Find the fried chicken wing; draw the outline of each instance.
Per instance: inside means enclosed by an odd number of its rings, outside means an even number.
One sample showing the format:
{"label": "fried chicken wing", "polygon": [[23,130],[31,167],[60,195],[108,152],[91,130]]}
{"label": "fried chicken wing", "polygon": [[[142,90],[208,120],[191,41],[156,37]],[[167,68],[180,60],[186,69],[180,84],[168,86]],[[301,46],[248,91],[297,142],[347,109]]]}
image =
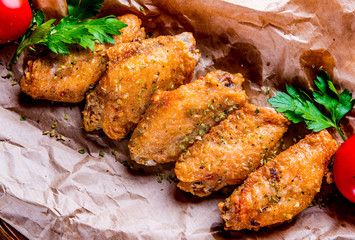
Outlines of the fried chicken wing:
{"label": "fried chicken wing", "polygon": [[133,160],[141,164],[148,165],[154,165],[157,163],[165,163],[177,160],[180,154],[193,144],[196,139],[201,139],[202,135],[209,131],[210,128],[226,117],[228,113],[239,106],[245,105],[246,95],[242,87],[244,79],[239,73],[234,75],[223,71],[215,71],[208,74],[206,77],[198,79],[173,91],[160,91],[152,98],[154,99],[151,105],[147,110],[142,120],[134,131],[129,143],[130,155]]}
{"label": "fried chicken wing", "polygon": [[251,173],[245,182],[233,192],[231,196],[224,202],[219,203],[219,208],[222,213],[221,217],[225,220],[225,229],[230,230],[236,230],[249,229],[258,230],[262,227],[267,226],[277,225],[290,220],[296,215],[309,206],[317,192],[319,192],[324,174],[330,159],[337,149],[337,145],[335,141],[327,131],[324,130],[320,132],[309,134],[302,140],[277,156],[265,165],[261,167],[255,172]]}
{"label": "fried chicken wing", "polygon": [[195,40],[191,33],[183,33],[176,36],[162,36],[137,42],[129,43],[118,45],[108,50],[109,64],[107,72],[95,90],[87,95],[87,103],[83,112],[83,116],[84,128],[88,131],[102,128],[105,133],[112,139],[119,140],[125,137],[127,133],[134,129],[134,128],[151,102],[153,93],[157,90],[172,90],[187,82],[191,81],[195,67],[200,56],[195,48]]}
{"label": "fried chicken wing", "polygon": [[214,191],[218,191],[225,186],[239,184],[246,179],[249,174],[260,166],[275,149],[279,140],[288,129],[289,121],[284,117],[271,109],[265,108],[261,108],[251,105],[246,105],[239,110],[236,110],[218,125],[212,128],[210,132],[204,136],[202,140],[197,142],[181,155],[175,166],[175,172],[177,177],[180,181],[178,187],[183,190],[201,197],[207,196]]}
{"label": "fried chicken wing", "polygon": [[[26,68],[24,77],[21,80],[21,90],[25,93],[36,99],[44,99],[54,101],[75,103],[83,100],[86,92],[93,87],[107,68],[107,61],[106,50],[113,46],[112,44],[95,44],[95,54],[89,49],[80,48],[80,46],[70,47],[71,53],[63,55],[45,52],[46,55],[40,56],[34,60],[29,60]],[[129,25],[121,30],[121,35],[112,36],[117,44],[130,42],[136,39],[145,37],[144,29],[140,27],[141,21],[137,16],[130,14],[122,16],[118,19]]]}

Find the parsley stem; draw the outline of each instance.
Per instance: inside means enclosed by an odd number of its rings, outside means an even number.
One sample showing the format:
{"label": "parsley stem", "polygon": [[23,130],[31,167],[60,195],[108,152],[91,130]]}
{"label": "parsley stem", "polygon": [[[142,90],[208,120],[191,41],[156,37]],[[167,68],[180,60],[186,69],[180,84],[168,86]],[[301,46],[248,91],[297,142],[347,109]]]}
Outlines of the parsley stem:
{"label": "parsley stem", "polygon": [[9,65],[10,68],[17,62],[19,55],[28,45],[29,44],[23,44],[24,40],[25,39],[23,39],[20,44]]}
{"label": "parsley stem", "polygon": [[339,134],[343,140],[344,142],[346,139],[343,133],[339,127],[337,126],[335,126],[336,129]]}

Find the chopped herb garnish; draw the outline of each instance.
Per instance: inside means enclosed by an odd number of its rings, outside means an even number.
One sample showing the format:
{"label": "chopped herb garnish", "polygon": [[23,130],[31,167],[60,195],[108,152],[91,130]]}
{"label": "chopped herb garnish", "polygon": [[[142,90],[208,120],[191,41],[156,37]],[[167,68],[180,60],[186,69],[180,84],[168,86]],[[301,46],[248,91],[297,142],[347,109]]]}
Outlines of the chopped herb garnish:
{"label": "chopped herb garnish", "polygon": [[50,132],[50,136],[53,137],[55,134],[55,130],[54,129]]}
{"label": "chopped herb garnish", "polygon": [[202,140],[201,136],[196,136],[195,139],[198,140]]}
{"label": "chopped herb garnish", "polygon": [[162,183],[163,180],[165,175],[164,173],[158,172],[157,174],[158,176],[157,181],[158,183]]}
{"label": "chopped herb garnish", "polygon": [[270,93],[270,88],[267,88],[266,93],[266,95],[269,95]]}
{"label": "chopped herb garnish", "polygon": [[25,121],[26,119],[26,117],[25,116],[21,116],[20,119],[20,121]]}
{"label": "chopped herb garnish", "polygon": [[10,78],[14,75],[13,74],[10,70],[7,74],[7,75],[1,77],[4,78]]}
{"label": "chopped herb garnish", "polygon": [[276,203],[279,202],[279,199],[275,198],[277,197],[272,196],[272,200]]}
{"label": "chopped herb garnish", "polygon": [[57,137],[57,141],[61,140],[64,141],[67,139],[65,137],[60,135],[60,136]]}
{"label": "chopped herb garnish", "polygon": [[99,154],[100,157],[104,157],[104,152],[102,151],[100,151]]}
{"label": "chopped herb garnish", "polygon": [[84,154],[85,153],[85,149],[82,149],[78,151],[80,154]]}
{"label": "chopped herb garnish", "polygon": [[212,110],[214,110],[216,108],[212,105],[207,106]]}
{"label": "chopped herb garnish", "polygon": [[56,120],[51,126],[52,129],[55,129],[57,127],[58,123]]}

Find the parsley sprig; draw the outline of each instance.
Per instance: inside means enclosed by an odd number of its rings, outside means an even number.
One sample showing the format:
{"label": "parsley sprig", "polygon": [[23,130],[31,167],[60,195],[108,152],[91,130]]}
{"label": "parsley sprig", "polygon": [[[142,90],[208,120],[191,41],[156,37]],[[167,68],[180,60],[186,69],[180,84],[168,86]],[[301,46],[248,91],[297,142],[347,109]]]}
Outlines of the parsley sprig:
{"label": "parsley sprig", "polygon": [[34,13],[32,23],[29,29],[22,38],[19,46],[10,64],[10,66],[14,64],[21,52],[28,46],[37,44],[46,46],[55,53],[64,54],[69,54],[68,44],[78,44],[84,48],[88,48],[94,51],[94,46],[95,42],[116,44],[111,35],[117,35],[121,34],[119,30],[127,26],[126,24],[118,20],[113,15],[97,19],[86,19],[97,15],[102,6],[101,4],[105,0],[67,0],[69,15],[61,19],[57,25],[53,25],[56,20],[52,19],[44,22],[45,16],[43,12],[41,11]]}
{"label": "parsley sprig", "polygon": [[287,85],[286,88],[287,93],[281,92],[277,92],[275,96],[267,100],[279,112],[283,112],[288,119],[294,123],[298,123],[304,120],[307,125],[307,128],[316,132],[317,132],[330,127],[334,127],[345,142],[345,138],[340,126],[340,121],[343,116],[352,109],[355,103],[355,99],[352,100],[352,93],[346,89],[340,94],[338,93],[330,79],[330,78],[326,71],[322,70],[316,78],[315,83],[317,90],[313,91],[311,95],[304,89]]}

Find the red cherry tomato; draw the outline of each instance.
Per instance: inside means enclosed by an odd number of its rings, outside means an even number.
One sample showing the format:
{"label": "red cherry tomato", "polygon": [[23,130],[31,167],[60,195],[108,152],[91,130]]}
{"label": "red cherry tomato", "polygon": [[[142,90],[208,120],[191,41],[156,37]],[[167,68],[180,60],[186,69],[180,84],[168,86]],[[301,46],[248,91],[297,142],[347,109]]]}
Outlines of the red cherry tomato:
{"label": "red cherry tomato", "polygon": [[341,145],[336,153],[333,167],[334,179],[337,187],[344,196],[349,200],[355,203],[355,135],[348,139]]}
{"label": "red cherry tomato", "polygon": [[6,43],[15,40],[23,35],[27,30],[31,23],[32,19],[32,12],[28,0],[0,0],[0,44]]}

